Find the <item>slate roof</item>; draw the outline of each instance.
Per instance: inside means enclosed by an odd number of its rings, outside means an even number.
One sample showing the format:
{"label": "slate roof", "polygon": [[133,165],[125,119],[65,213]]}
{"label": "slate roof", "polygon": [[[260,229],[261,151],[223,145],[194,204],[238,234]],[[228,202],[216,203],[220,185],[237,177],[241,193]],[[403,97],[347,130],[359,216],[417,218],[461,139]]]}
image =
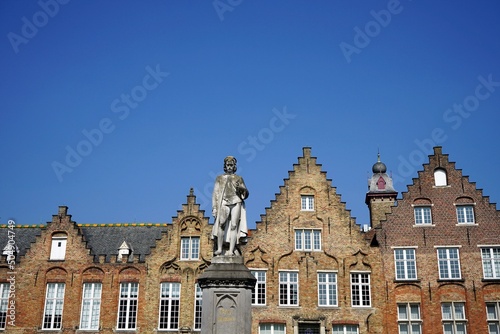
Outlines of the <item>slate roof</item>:
{"label": "slate roof", "polygon": [[[150,254],[152,248],[156,246],[156,242],[161,239],[163,233],[167,233],[167,224],[108,224],[104,225],[90,224],[79,225],[90,252],[94,257],[94,262],[99,262],[99,256],[105,256],[105,262],[110,262],[111,258],[116,257],[120,246],[121,246],[124,240],[132,250],[129,259],[138,256],[140,262],[145,262],[146,255]],[[0,225],[0,252],[2,252],[4,247],[8,244],[9,236],[9,230],[14,232],[14,238],[18,251],[18,255],[15,261],[19,262],[20,256],[24,256],[27,251],[36,240],[36,236],[40,236],[46,225],[22,226],[18,225],[12,231],[5,225]]]}
{"label": "slate roof", "polygon": [[166,233],[167,229],[166,225],[159,226],[150,224],[142,226],[134,226],[129,224],[126,226],[111,225],[101,226],[82,226],[81,229],[88,246],[91,248],[91,254],[94,255],[94,261],[98,263],[98,256],[105,255],[106,257],[105,261],[109,262],[111,258],[118,255],[118,251],[124,240],[132,251],[130,256],[139,256],[139,262],[144,262],[146,255],[150,254],[152,247],[155,247],[156,241],[161,239],[162,233]]}
{"label": "slate roof", "polygon": [[[9,235],[13,241],[14,239],[15,245],[17,247],[18,255],[23,256],[30,247],[31,243],[36,241],[36,236],[41,236],[42,228],[38,225],[35,227],[29,226],[21,227],[17,226],[13,229],[10,229],[5,225],[0,226],[0,227],[0,254],[3,254],[3,249],[7,246],[9,239]],[[9,231],[14,232],[9,234]],[[18,260],[19,256],[15,258]]]}

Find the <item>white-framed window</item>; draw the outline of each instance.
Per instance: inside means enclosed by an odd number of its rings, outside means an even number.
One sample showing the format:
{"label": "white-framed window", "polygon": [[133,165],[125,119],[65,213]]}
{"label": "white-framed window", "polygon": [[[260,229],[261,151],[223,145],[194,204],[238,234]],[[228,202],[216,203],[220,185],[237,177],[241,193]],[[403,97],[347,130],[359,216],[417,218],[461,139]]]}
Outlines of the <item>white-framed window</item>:
{"label": "white-framed window", "polygon": [[370,273],[351,273],[351,303],[353,307],[371,307],[370,277]]}
{"label": "white-framed window", "polygon": [[304,211],[314,211],[314,196],[312,195],[301,195],[301,210]]}
{"label": "white-framed window", "polygon": [[67,241],[67,235],[64,233],[55,233],[52,237],[51,241],[51,245],[50,260],[64,260],[65,258],[66,247]]}
{"label": "white-framed window", "polygon": [[266,305],[266,271],[262,270],[251,270],[251,272],[257,280],[254,289],[252,289],[252,305]]}
{"label": "white-framed window", "polygon": [[298,272],[280,271],[279,274],[279,306],[298,306],[299,302],[299,298],[298,291],[299,288],[298,283]]}
{"label": "white-framed window", "polygon": [[447,177],[446,170],[445,170],[441,168],[437,168],[434,172],[435,187],[436,186],[446,186],[447,184]]}
{"label": "white-framed window", "polygon": [[9,299],[10,284],[8,283],[0,283],[0,330],[2,330],[6,328],[7,319],[7,315]]}
{"label": "white-framed window", "polygon": [[317,229],[295,229],[295,250],[308,251],[321,251],[321,230]]}
{"label": "white-framed window", "polygon": [[499,334],[500,332],[500,302],[487,302],[486,305],[487,320],[488,326],[488,334]]}
{"label": "white-framed window", "polygon": [[338,306],[337,291],[337,272],[318,272],[318,306]]}
{"label": "white-framed window", "polygon": [[460,265],[459,256],[459,248],[453,247],[455,248],[437,248],[438,259],[439,273],[439,279],[460,279],[461,277]]}
{"label": "white-framed window", "polygon": [[465,303],[461,302],[447,302],[441,304],[442,314],[443,334],[466,334],[466,326],[467,320],[465,316]]}
{"label": "white-framed window", "polygon": [[394,249],[395,267],[395,276],[397,280],[413,280],[417,279],[416,262],[415,249],[411,248],[405,249],[401,248]]}
{"label": "white-framed window", "polygon": [[397,305],[398,311],[398,322],[399,334],[422,334],[422,321],[420,313],[420,304],[416,303],[405,303]]}
{"label": "white-framed window", "polygon": [[415,206],[414,208],[415,224],[418,225],[428,225],[432,224],[431,206]]}
{"label": "white-framed window", "polygon": [[198,237],[181,237],[181,260],[198,260],[199,258],[199,252],[200,238]]}
{"label": "white-framed window", "polygon": [[335,324],[337,325],[333,325],[332,332],[332,334],[358,334],[359,332],[359,327],[358,325],[346,324]]}
{"label": "white-framed window", "polygon": [[194,318],[194,330],[197,331],[201,331],[202,315],[202,290],[198,284],[197,282],[195,285],[195,297]]}
{"label": "white-framed window", "polygon": [[284,334],[286,333],[285,329],[285,324],[269,323],[263,323],[259,324],[259,334]]}
{"label": "white-framed window", "polygon": [[119,303],[117,325],[117,329],[136,329],[138,306],[138,297],[139,283],[120,283],[120,290]]}
{"label": "white-framed window", "polygon": [[456,205],[457,220],[459,224],[473,224],[475,223],[474,214],[474,206],[472,205]]}
{"label": "white-framed window", "polygon": [[486,278],[496,279],[500,279],[500,247],[493,247],[491,248],[481,248],[481,252],[483,267],[483,277]]}
{"label": "white-framed window", "polygon": [[179,325],[180,305],[180,283],[164,282],[160,284],[160,297],[159,318],[159,322],[158,329],[174,330],[178,329]]}
{"label": "white-framed window", "polygon": [[81,311],[80,324],[79,329],[84,330],[99,330],[100,309],[101,303],[102,283],[84,283],[83,287],[83,291]]}
{"label": "white-framed window", "polygon": [[62,319],[64,299],[65,283],[48,283],[47,285],[45,302],[44,311],[44,316],[43,320],[42,329],[60,329],[62,326]]}

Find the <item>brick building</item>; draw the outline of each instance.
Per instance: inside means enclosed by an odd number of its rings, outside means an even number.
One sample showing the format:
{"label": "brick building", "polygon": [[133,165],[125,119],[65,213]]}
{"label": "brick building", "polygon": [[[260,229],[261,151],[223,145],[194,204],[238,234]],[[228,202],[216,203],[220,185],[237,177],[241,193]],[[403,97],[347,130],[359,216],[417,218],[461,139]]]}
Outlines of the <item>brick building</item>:
{"label": "brick building", "polygon": [[[246,265],[258,279],[252,298],[252,333],[270,334],[437,333],[460,333],[464,325],[468,333],[498,332],[500,289],[500,265],[499,212],[437,148],[422,171],[394,207],[397,194],[382,162],[375,163],[366,198],[374,229],[362,232],[308,147],[303,152],[251,234],[242,249]],[[196,279],[211,262],[213,246],[210,236],[212,226],[191,190],[185,203],[169,224],[77,224],[63,205],[48,224],[31,226],[4,225],[0,230],[0,243],[4,255],[0,265],[0,330],[9,333],[198,333],[201,325],[201,292],[197,285]],[[15,254],[15,263],[8,255]],[[9,291],[16,296],[9,300]]]}
{"label": "brick building", "polygon": [[383,292],[385,299],[384,333],[418,333],[433,334],[437,333],[470,334],[499,333],[500,307],[500,215],[496,208],[482,192],[448,160],[448,155],[442,153],[441,147],[436,147],[433,154],[408,189],[386,217],[375,229],[374,242],[378,242],[383,257],[385,280]]}

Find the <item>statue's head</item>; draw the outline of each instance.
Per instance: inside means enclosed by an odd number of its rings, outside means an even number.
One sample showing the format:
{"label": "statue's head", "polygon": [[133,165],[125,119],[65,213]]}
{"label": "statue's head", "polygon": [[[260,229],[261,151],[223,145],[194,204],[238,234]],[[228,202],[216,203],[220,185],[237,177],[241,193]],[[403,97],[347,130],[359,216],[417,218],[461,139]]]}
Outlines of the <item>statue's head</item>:
{"label": "statue's head", "polygon": [[[235,173],[237,169],[236,162],[237,164],[237,161],[235,157],[231,156],[227,156],[224,160],[224,172],[229,173]],[[229,166],[229,170],[228,168]]]}

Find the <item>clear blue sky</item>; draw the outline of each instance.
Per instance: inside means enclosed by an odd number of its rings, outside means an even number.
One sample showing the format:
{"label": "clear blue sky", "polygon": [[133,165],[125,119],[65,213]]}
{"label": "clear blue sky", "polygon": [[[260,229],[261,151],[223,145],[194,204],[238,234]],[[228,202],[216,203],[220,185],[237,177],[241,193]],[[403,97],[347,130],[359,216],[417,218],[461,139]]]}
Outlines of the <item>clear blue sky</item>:
{"label": "clear blue sky", "polygon": [[305,146],[309,146],[359,225],[368,223],[368,212],[364,200],[369,176],[378,151],[395,178],[395,188],[401,193],[413,181],[434,144],[443,145],[443,150],[495,203],[500,201],[499,153],[500,133],[500,4],[496,1],[258,1],[254,0],[186,1],[87,1],[67,0],[11,1],[0,2],[0,93],[0,224],[14,218],[18,224],[39,224],[50,220],[59,205],[66,205],[77,223],[171,222],[192,187],[207,216],[211,215],[210,198],[214,175],[221,173],[225,155],[237,156],[239,171],[251,192],[247,204],[250,226],[260,219]]}

